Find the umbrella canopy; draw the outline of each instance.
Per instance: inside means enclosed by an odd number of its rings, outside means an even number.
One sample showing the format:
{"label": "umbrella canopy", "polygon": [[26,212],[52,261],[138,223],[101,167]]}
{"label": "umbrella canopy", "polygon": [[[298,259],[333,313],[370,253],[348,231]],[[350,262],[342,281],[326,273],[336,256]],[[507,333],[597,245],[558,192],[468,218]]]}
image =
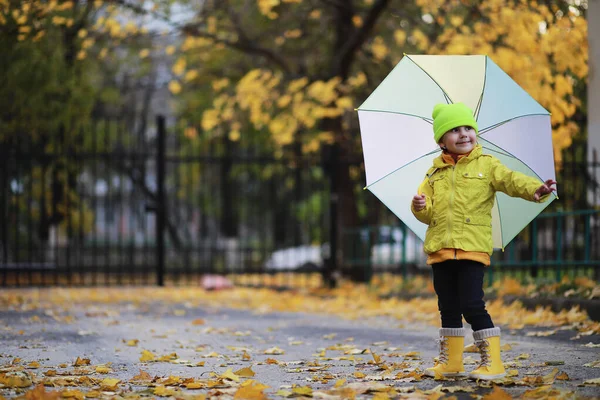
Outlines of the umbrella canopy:
{"label": "umbrella canopy", "polygon": [[[421,55],[406,55],[358,109],[367,184],[366,188],[376,195],[383,203],[423,240],[427,227],[416,219],[410,210],[411,201],[433,160],[442,151],[434,140],[431,114],[435,104],[462,102],[472,109],[479,128],[478,140],[485,153],[495,156],[508,168],[543,180],[555,178],[555,174],[550,114],[487,56]],[[553,192],[549,201],[542,203],[530,202],[498,192],[492,214],[493,248],[503,248],[532,220],[557,197]]]}

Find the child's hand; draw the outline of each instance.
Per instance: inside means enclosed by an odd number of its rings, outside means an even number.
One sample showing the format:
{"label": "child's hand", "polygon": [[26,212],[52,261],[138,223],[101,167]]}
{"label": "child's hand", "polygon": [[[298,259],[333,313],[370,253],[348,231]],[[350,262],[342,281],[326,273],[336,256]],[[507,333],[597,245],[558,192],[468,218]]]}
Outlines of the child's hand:
{"label": "child's hand", "polygon": [[413,198],[412,204],[415,211],[419,211],[425,208],[426,204],[426,196],[423,194],[419,195],[415,195]]}
{"label": "child's hand", "polygon": [[534,200],[538,202],[540,198],[545,195],[551,193],[557,189],[551,187],[551,185],[554,185],[558,183],[550,178],[549,180],[545,181],[544,184],[539,187],[536,191],[534,195]]}

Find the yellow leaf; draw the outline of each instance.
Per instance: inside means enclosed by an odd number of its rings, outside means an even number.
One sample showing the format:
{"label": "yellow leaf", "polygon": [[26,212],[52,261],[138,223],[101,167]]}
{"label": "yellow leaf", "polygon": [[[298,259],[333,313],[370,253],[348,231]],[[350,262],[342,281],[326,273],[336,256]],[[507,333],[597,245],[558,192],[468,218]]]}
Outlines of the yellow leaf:
{"label": "yellow leaf", "polygon": [[101,388],[105,390],[115,390],[118,385],[120,381],[119,379],[115,378],[104,378],[100,383]]}
{"label": "yellow leaf", "polygon": [[296,29],[292,30],[288,30],[284,32],[284,37],[289,39],[292,38],[298,38],[302,35],[302,31],[299,29]]}
{"label": "yellow leaf", "polygon": [[143,59],[149,56],[150,52],[148,49],[141,49],[139,53],[139,57]]}
{"label": "yellow leaf", "polygon": [[353,102],[352,98],[348,97],[341,97],[336,100],[336,105],[341,109],[352,109],[353,107]]}
{"label": "yellow leaf", "polygon": [[307,396],[312,397],[313,390],[311,387],[307,386],[302,386],[304,387],[294,387],[292,388],[292,392],[297,395],[303,396]]}
{"label": "yellow leaf", "polygon": [[108,373],[112,372],[112,369],[106,366],[97,366],[95,370],[98,373],[104,374],[108,374]]}
{"label": "yellow leaf", "polygon": [[127,346],[134,347],[138,345],[139,341],[138,339],[130,339],[132,340],[128,340],[126,343]]}
{"label": "yellow leaf", "polygon": [[196,319],[192,321],[192,325],[203,325],[205,324],[205,320],[201,318],[197,318],[199,319]]}
{"label": "yellow leaf", "polygon": [[83,400],[87,397],[86,396],[85,394],[78,390],[70,390],[68,389],[61,392],[61,396],[64,398],[74,398],[79,400]]}
{"label": "yellow leaf", "polygon": [[178,81],[172,80],[174,81],[170,81],[168,85],[168,88],[171,93],[176,95],[176,94],[180,93],[182,89],[181,85]]}
{"label": "yellow leaf", "polygon": [[191,70],[187,71],[184,77],[184,80],[188,82],[193,80],[197,78],[199,75],[198,71],[196,70]]}
{"label": "yellow leaf", "polygon": [[235,375],[242,377],[251,377],[255,376],[255,372],[249,367],[246,367],[235,371]]}
{"label": "yellow leaf", "polygon": [[9,388],[23,388],[33,385],[32,380],[28,374],[24,372],[20,371],[13,371],[15,372],[0,373],[0,384],[1,384]]}
{"label": "yellow leaf", "polygon": [[169,353],[171,354],[164,355],[159,358],[158,361],[169,361],[178,359],[178,357],[176,353]]}
{"label": "yellow leaf", "polygon": [[170,45],[165,48],[165,52],[167,55],[171,55],[175,53],[176,49],[176,47],[172,45]]}
{"label": "yellow leaf", "polygon": [[152,380],[152,376],[146,372],[142,370],[140,370],[140,373],[132,378],[132,381],[148,381]]}
{"label": "yellow leaf", "polygon": [[371,50],[376,60],[381,61],[386,58],[389,53],[389,50],[384,41],[382,37],[377,36],[374,40],[371,46]]}
{"label": "yellow leaf", "polygon": [[381,357],[378,355],[372,352],[371,353],[373,358],[376,364],[380,364],[381,362]]}
{"label": "yellow leaf", "polygon": [[242,356],[242,360],[247,361],[251,359],[251,357],[244,349]]}
{"label": "yellow leaf", "polygon": [[176,75],[180,75],[185,71],[186,65],[186,60],[183,58],[179,58],[173,66],[172,68],[172,72]]}
{"label": "yellow leaf", "polygon": [[156,387],[155,386],[153,393],[157,396],[164,397],[168,397],[175,396],[178,392],[174,390],[161,385],[160,385]]}
{"label": "yellow leaf", "polygon": [[237,376],[229,367],[223,374],[219,376],[219,378],[224,379],[233,380],[231,381],[239,382],[239,376]]}
{"label": "yellow leaf", "polygon": [[275,346],[264,351],[264,354],[274,355],[278,355],[285,354],[284,350],[281,349],[276,346]]}
{"label": "yellow leaf", "polygon": [[248,380],[242,384],[240,388],[236,391],[234,395],[234,399],[260,400],[268,399],[267,397],[263,392],[268,386],[253,380]]}
{"label": "yellow leaf", "polygon": [[87,358],[83,358],[77,357],[76,361],[74,362],[74,366],[77,366],[90,365],[91,360]]}
{"label": "yellow leaf", "polygon": [[336,381],[334,385],[335,388],[338,388],[342,386],[346,383],[346,379],[340,379]]}
{"label": "yellow leaf", "polygon": [[218,110],[212,109],[210,109],[203,112],[201,124],[203,130],[208,131],[212,130],[215,127],[220,123],[220,118]]}
{"label": "yellow leaf", "polygon": [[394,33],[394,39],[396,43],[398,46],[402,46],[405,44],[407,35],[406,36],[406,32],[403,30],[396,30]]}
{"label": "yellow leaf", "polygon": [[187,383],[184,384],[187,389],[201,389],[205,387],[205,384],[201,382],[197,382],[196,381]]}
{"label": "yellow leaf", "polygon": [[352,19],[353,25],[356,27],[361,27],[363,25],[363,21],[361,17],[357,15],[354,15]]}
{"label": "yellow leaf", "polygon": [[264,361],[268,364],[278,364],[280,363],[276,360],[274,359],[268,358]]}
{"label": "yellow leaf", "polygon": [[554,381],[556,376],[559,372],[558,368],[554,368],[551,372],[543,376],[543,382],[546,384],[552,384]]}
{"label": "yellow leaf", "polygon": [[482,400],[511,400],[512,396],[498,386],[494,386],[494,389],[489,393],[483,396]]}
{"label": "yellow leaf", "polygon": [[361,378],[365,378],[366,375],[364,373],[360,372],[355,372],[354,375],[354,377],[361,379]]}
{"label": "yellow leaf", "polygon": [[142,352],[142,356],[140,357],[140,361],[142,362],[155,361],[156,359],[156,355],[151,352],[147,350],[143,350]]}
{"label": "yellow leaf", "polygon": [[[196,128],[194,127],[186,127],[184,131],[184,136],[188,138],[189,139],[194,139],[198,136],[198,132]],[[199,325],[201,324],[196,324],[195,321],[192,321],[192,324],[195,325]]]}
{"label": "yellow leaf", "polygon": [[556,374],[556,379],[559,380],[570,380],[570,378],[567,373],[563,372],[562,372],[557,375]]}
{"label": "yellow leaf", "polygon": [[29,368],[34,368],[32,369],[38,368],[40,367],[40,363],[36,361],[34,361],[30,362],[27,366]]}

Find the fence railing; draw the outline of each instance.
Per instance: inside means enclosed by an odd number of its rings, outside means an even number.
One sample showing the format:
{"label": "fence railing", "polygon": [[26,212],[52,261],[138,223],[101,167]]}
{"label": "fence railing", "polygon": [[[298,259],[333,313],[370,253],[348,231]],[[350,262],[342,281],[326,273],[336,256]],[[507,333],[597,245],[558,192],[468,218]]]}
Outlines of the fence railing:
{"label": "fence railing", "polygon": [[488,276],[490,282],[500,275],[508,275],[520,277],[543,278],[560,281],[565,274],[572,276],[586,276],[600,280],[600,209],[552,212],[540,214],[530,225],[524,233],[520,235],[502,252],[496,252],[492,260],[492,268]]}
{"label": "fence railing", "polygon": [[[93,123],[77,132],[58,131],[44,135],[24,135],[0,142],[0,285],[78,285],[196,283],[203,274],[228,274],[238,281],[248,280],[254,284],[285,285],[293,274],[314,274],[306,282],[315,283],[313,276],[329,277],[341,273],[365,281],[378,272],[391,272],[404,275],[427,272],[419,241],[383,204],[366,191],[357,198],[358,222],[368,228],[355,228],[336,234],[350,207],[337,207],[335,169],[347,168],[357,189],[365,183],[361,160],[341,159],[335,151],[303,154],[300,139],[280,154],[259,134],[244,135],[235,142],[226,135],[202,137],[201,129],[169,130],[164,119],[158,118],[155,125],[143,131],[133,130],[116,121]],[[552,273],[554,278],[571,271],[589,274],[598,269],[598,211],[557,212],[554,201],[548,214],[543,214],[501,254],[495,255],[491,279],[505,273],[523,274]],[[565,152],[558,174],[561,192],[560,205],[566,209],[589,208],[589,199],[599,199],[600,164],[587,164],[585,148],[580,143]]]}
{"label": "fence railing", "polygon": [[[520,278],[536,278],[560,281],[565,274],[572,276],[585,276],[600,280],[600,209],[587,210],[552,212],[540,214],[535,220],[502,251],[493,253],[491,267],[487,276],[490,283],[502,276],[510,276]],[[392,273],[399,274],[405,277],[410,274],[429,273],[430,267],[426,265],[426,258],[422,251],[422,242],[401,223],[398,227],[380,226],[348,230],[344,237],[344,266],[351,274],[368,279],[375,274]]]}

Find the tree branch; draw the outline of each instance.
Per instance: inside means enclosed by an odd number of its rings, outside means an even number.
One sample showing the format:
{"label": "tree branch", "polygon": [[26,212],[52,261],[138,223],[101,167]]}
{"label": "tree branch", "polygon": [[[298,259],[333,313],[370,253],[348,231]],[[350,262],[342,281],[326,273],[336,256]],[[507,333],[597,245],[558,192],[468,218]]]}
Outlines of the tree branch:
{"label": "tree branch", "polygon": [[223,44],[229,47],[251,55],[259,55],[278,66],[284,73],[290,73],[291,70],[285,59],[280,56],[271,50],[267,48],[257,45],[250,41],[233,41],[224,39],[212,34],[200,30],[197,26],[187,25],[183,27],[183,32],[198,37],[202,37],[211,39],[217,43]]}
{"label": "tree branch", "polygon": [[377,20],[389,4],[390,0],[377,0],[375,2],[369,11],[361,27],[347,40],[334,59],[332,65],[332,75],[341,77],[345,80],[348,76],[352,62],[355,56],[356,52],[366,40],[374,27]]}

